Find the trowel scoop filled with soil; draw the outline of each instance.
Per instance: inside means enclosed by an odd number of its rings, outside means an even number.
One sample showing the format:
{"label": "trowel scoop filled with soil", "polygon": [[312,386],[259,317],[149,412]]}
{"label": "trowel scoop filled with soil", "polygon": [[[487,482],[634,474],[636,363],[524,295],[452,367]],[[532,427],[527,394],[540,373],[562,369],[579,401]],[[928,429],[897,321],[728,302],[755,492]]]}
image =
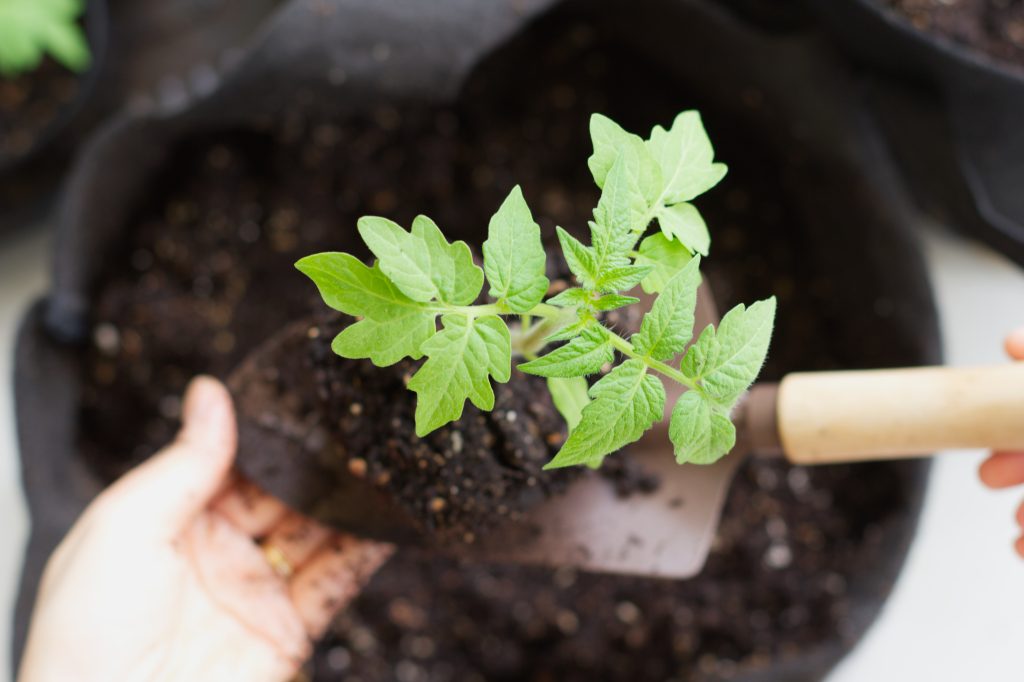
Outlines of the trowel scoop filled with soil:
{"label": "trowel scoop filled with soil", "polygon": [[[673,456],[662,424],[622,456],[609,459],[599,472],[580,467],[543,471],[568,436],[542,378],[514,374],[507,384],[495,386],[495,410],[486,413],[468,404],[462,418],[422,439],[414,433],[414,401],[405,386],[416,365],[408,361],[386,368],[335,356],[329,340],[345,324],[338,319],[298,321],[258,347],[229,378],[239,418],[239,467],[290,505],[332,526],[367,537],[457,552],[461,557],[573,566],[596,571],[676,576],[691,574],[694,551],[705,553],[715,532],[706,514],[717,514],[724,500],[725,487],[715,485],[731,462],[708,467],[678,467]],[[712,322],[715,306],[702,296],[698,322]]]}

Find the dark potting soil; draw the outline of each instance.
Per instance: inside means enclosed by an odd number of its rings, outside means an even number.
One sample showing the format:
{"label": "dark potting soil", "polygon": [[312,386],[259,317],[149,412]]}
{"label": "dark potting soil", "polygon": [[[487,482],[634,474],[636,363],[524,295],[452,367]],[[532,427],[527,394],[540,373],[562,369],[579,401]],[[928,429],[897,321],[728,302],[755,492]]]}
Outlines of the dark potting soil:
{"label": "dark potting soil", "polygon": [[1024,0],[879,0],[905,17],[919,30],[930,32],[983,52],[989,56],[1019,68],[1024,68]]}
{"label": "dark potting soil", "polygon": [[81,77],[46,57],[37,69],[9,78],[0,76],[0,163],[28,153],[53,122],[61,116],[77,95]]}
{"label": "dark potting soil", "polygon": [[[567,432],[541,380],[515,372],[509,383],[494,385],[495,409],[486,413],[467,403],[461,418],[419,439],[414,430],[415,402],[405,387],[420,363],[406,360],[382,369],[368,362],[337,358],[331,349],[332,336],[348,323],[333,314],[323,321],[296,322],[265,346],[232,377],[231,384],[244,415],[260,423],[247,462],[247,472],[271,472],[292,456],[293,448],[307,448],[318,463],[326,463],[325,473],[371,486],[380,494],[357,499],[343,492],[348,489],[341,479],[325,485],[328,490],[309,506],[326,522],[338,519],[343,528],[354,506],[358,514],[371,516],[358,527],[378,537],[390,537],[379,525],[384,521],[405,527],[400,537],[420,537],[433,544],[471,544],[499,523],[519,520],[527,508],[561,491],[581,470],[566,470],[549,476],[541,471],[564,440]],[[250,438],[243,428],[242,445],[247,446]]]}
{"label": "dark potting soil", "polygon": [[[407,225],[418,212],[433,216],[446,232],[478,248],[489,217],[513,184],[520,182],[546,237],[556,226],[583,226],[598,197],[586,167],[588,114],[604,111],[630,129],[644,130],[702,102],[688,100],[688,86],[622,48],[602,43],[593,27],[575,24],[520,47],[539,68],[520,69],[517,58],[492,63],[468,83],[459,104],[450,108],[381,106],[370,115],[314,124],[295,118],[270,131],[208,135],[182,141],[96,291],[94,341],[88,353],[81,417],[81,449],[93,468],[110,480],[168,440],[176,428],[182,388],[199,371],[225,377],[251,349],[287,324],[323,309],[314,289],[291,265],[301,255],[330,248],[367,255],[354,239],[356,218],[365,214],[385,214]],[[894,549],[889,531],[902,523],[912,470],[899,464],[809,469],[750,459],[737,475],[708,565],[698,578],[682,583],[513,566],[462,565],[458,560],[397,554],[339,619],[310,666],[315,680],[384,681],[704,680],[731,677],[855,638],[863,626],[858,604],[884,596],[890,584],[863,583]],[[862,263],[851,257],[847,272],[815,268],[813,232],[793,200],[803,188],[788,187],[780,170],[792,161],[772,153],[739,118],[705,108],[705,122],[731,172],[722,185],[697,201],[716,239],[706,268],[721,306],[777,294],[781,303],[776,339],[764,376],[770,380],[792,370],[910,363],[885,334],[893,308],[883,299],[840,311],[830,305],[845,282],[862,281]],[[454,457],[426,458],[430,473],[448,476],[462,460]],[[341,414],[356,404],[356,390],[331,388]],[[389,390],[371,398],[394,411],[405,392]],[[352,420],[346,436],[367,439]],[[755,109],[761,101],[754,91],[742,100]],[[358,362],[349,381],[371,369]],[[380,457],[417,446],[407,441]]]}

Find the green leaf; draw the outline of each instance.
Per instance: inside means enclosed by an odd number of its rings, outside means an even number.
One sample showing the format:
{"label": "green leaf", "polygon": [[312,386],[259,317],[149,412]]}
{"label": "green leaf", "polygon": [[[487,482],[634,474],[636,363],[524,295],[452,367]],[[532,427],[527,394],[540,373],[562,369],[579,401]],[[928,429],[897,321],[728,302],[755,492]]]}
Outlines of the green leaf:
{"label": "green leaf", "polygon": [[596,325],[582,331],[580,335],[564,345],[535,360],[518,365],[518,369],[526,373],[548,377],[565,377],[584,376],[599,372],[604,365],[614,360],[614,351],[607,333],[601,326]]}
{"label": "green leaf", "polygon": [[655,216],[658,220],[661,231],[670,239],[675,239],[691,250],[705,256],[709,254],[711,238],[706,224],[696,207],[689,203],[680,203],[669,207],[664,207],[655,212]]}
{"label": "green leaf", "polygon": [[600,114],[592,114],[590,121],[590,133],[593,146],[593,153],[588,159],[588,164],[597,186],[602,189],[605,184],[607,175],[618,157],[621,150],[642,141],[640,137],[626,131],[609,118]]}
{"label": "green leaf", "polygon": [[84,9],[83,3],[78,0],[0,0],[0,74],[11,76],[37,68],[45,52],[49,53],[54,59],[72,71],[83,72],[89,67],[91,59],[88,43],[78,20]]}
{"label": "green leaf", "polygon": [[546,382],[554,404],[565,421],[570,432],[574,430],[582,419],[582,410],[589,404],[588,387],[587,381],[582,377],[563,378],[559,377],[549,377]]}
{"label": "green leaf", "polygon": [[598,230],[594,237],[594,247],[600,258],[602,254],[626,250],[631,246],[627,240],[637,231],[642,231],[646,226],[644,219],[648,210],[648,204],[641,190],[633,168],[625,156],[620,156],[610,170],[594,215]]}
{"label": "green leaf", "polygon": [[597,277],[596,259],[592,249],[584,245],[566,231],[560,227],[556,227],[556,232],[562,249],[563,255],[570,270],[582,284],[588,288],[593,288]]}
{"label": "green leaf", "polygon": [[713,162],[714,152],[701,120],[700,114],[696,110],[679,113],[668,132],[660,126],[655,126],[646,145],[660,167],[664,181],[663,204],[670,205],[691,200],[716,185],[724,176],[727,170],[726,165]]}
{"label": "green leaf", "polygon": [[416,311],[423,310],[426,306],[405,296],[385,275],[377,264],[370,268],[349,253],[326,252],[305,257],[296,263],[296,268],[308,276],[317,286],[326,304],[333,309],[352,315],[383,321],[404,315],[411,309]]}
{"label": "green leaf", "polygon": [[670,241],[663,233],[659,232],[646,237],[640,244],[638,255],[635,262],[639,265],[649,265],[653,268],[651,272],[641,283],[643,291],[650,294],[662,291],[668,283],[691,259],[693,253],[678,241]]}
{"label": "green leaf", "polygon": [[629,265],[632,249],[641,235],[647,209],[647,205],[634,178],[630,176],[621,156],[609,172],[603,193],[594,212],[594,219],[590,224],[595,264],[594,269],[599,274],[613,268]]}
{"label": "green leaf", "polygon": [[715,404],[730,409],[757,377],[764,362],[770,342],[776,309],[776,301],[773,297],[754,304],[748,308],[741,304],[732,309],[722,320],[717,329],[706,328],[684,357],[681,368],[684,373],[700,383],[705,393]]}
{"label": "green leaf", "polygon": [[591,306],[594,310],[604,312],[617,309],[638,303],[639,299],[635,297],[616,294],[606,294],[592,301]]}
{"label": "green leaf", "polygon": [[577,322],[567,325],[545,338],[545,343],[552,343],[560,341],[568,341],[578,336],[584,331],[597,324],[592,314],[581,308],[579,318]]}
{"label": "green leaf", "polygon": [[731,451],[736,442],[736,430],[729,417],[721,412],[721,408],[713,404],[704,396],[692,390],[681,395],[673,410],[669,430],[669,436],[674,446],[676,459],[679,464],[690,463],[706,465],[713,463]]}
{"label": "green leaf", "polygon": [[692,338],[698,288],[701,281],[699,269],[700,257],[696,255],[669,283],[655,301],[651,309],[643,318],[640,330],[632,339],[635,350],[643,355],[659,360],[668,360],[683,350]]}
{"label": "green leaf", "polygon": [[697,381],[702,381],[709,365],[713,363],[718,351],[716,332],[715,328],[709,323],[688,350],[681,363],[681,371],[687,376]]}
{"label": "green leaf", "polygon": [[435,313],[409,309],[399,316],[380,322],[368,318],[350,325],[336,336],[332,344],[333,351],[340,356],[353,359],[368,358],[379,368],[391,365],[406,357],[416,360],[422,357],[421,345],[436,333]]}
{"label": "green leaf", "polygon": [[461,241],[449,243],[435,222],[426,216],[420,215],[414,219],[412,227],[412,237],[421,241],[427,253],[429,262],[429,276],[437,291],[438,300],[455,305],[469,305],[476,299],[482,287],[484,276],[483,271],[474,264],[471,251],[466,243]]}
{"label": "green leaf", "polygon": [[488,376],[501,383],[509,381],[511,365],[511,344],[509,330],[502,319],[492,315],[475,318],[460,314],[447,314],[442,317],[443,329],[424,342],[420,349],[429,358],[409,381],[408,388],[418,394],[415,418],[417,435],[421,437],[461,416],[466,398],[481,410],[492,410],[494,403],[494,395]]}
{"label": "green leaf", "polygon": [[732,309],[722,320],[716,331],[717,349],[714,365],[709,373],[705,367],[704,387],[709,396],[720,404],[733,405],[755,380],[766,358],[772,334],[776,309],[776,299],[772,298],[754,303],[748,308],[741,304]]}
{"label": "green leaf", "polygon": [[541,241],[539,225],[534,220],[518,185],[513,189],[490,221],[487,240],[483,243],[484,268],[490,287],[490,295],[514,312],[525,313],[541,302],[549,282],[545,274],[546,255]]}
{"label": "green leaf", "polygon": [[640,359],[631,359],[618,366],[594,385],[589,393],[594,400],[582,410],[582,421],[573,431],[557,455],[544,468],[551,469],[583,464],[596,465],[607,455],[636,440],[656,421],[661,418],[664,410],[665,392],[663,385],[656,377],[647,374],[647,368]]}
{"label": "green leaf", "polygon": [[358,231],[370,250],[377,257],[381,271],[407,296],[414,301],[427,302],[438,297],[440,293],[432,276],[434,252],[430,250],[420,235],[407,232],[397,224],[387,219],[373,216],[364,216],[358,220]]}
{"label": "green leaf", "polygon": [[603,292],[615,292],[628,290],[634,287],[652,272],[655,267],[648,265],[631,264],[607,269],[600,275],[596,283],[596,290]]}
{"label": "green leaf", "polygon": [[604,189],[608,181],[608,177],[615,163],[620,161],[629,168],[629,174],[636,179],[637,184],[649,207],[660,194],[664,185],[661,168],[644,141],[639,136],[625,131],[610,119],[599,114],[594,114],[591,118],[590,129],[594,152],[587,161],[598,187]]}
{"label": "green leaf", "polygon": [[547,303],[554,306],[568,308],[589,305],[591,301],[590,294],[584,289],[574,287],[565,290],[550,298]]}

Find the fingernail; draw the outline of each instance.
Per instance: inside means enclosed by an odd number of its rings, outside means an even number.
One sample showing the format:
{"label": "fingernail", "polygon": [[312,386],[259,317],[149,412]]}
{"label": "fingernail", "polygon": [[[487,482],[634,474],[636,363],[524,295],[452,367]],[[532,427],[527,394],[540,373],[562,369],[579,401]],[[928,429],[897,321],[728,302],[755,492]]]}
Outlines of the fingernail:
{"label": "fingernail", "polygon": [[206,376],[198,376],[192,380],[186,390],[183,402],[183,430],[201,437],[217,426],[221,418],[222,402],[215,381]]}
{"label": "fingernail", "polygon": [[183,400],[183,421],[186,423],[194,421],[200,418],[202,414],[210,409],[211,397],[208,385],[204,377],[200,376],[192,379],[186,389]]}

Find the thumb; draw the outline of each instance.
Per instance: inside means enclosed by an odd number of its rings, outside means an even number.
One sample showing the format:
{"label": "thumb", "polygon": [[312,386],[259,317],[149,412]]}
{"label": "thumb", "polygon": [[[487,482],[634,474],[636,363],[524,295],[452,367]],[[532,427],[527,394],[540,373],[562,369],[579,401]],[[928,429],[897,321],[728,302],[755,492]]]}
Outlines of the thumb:
{"label": "thumb", "polygon": [[222,486],[230,471],[236,451],[237,435],[234,411],[230,395],[222,383],[210,377],[201,376],[194,379],[187,388],[183,402],[182,427],[174,441],[146,462],[127,474],[105,493],[106,501],[118,511],[146,524],[151,531],[173,539],[192,522],[196,515],[206,508]]}
{"label": "thumb", "polygon": [[1016,360],[1024,360],[1024,328],[1019,328],[1010,334],[1007,338],[1005,344],[1006,350],[1010,357]]}

